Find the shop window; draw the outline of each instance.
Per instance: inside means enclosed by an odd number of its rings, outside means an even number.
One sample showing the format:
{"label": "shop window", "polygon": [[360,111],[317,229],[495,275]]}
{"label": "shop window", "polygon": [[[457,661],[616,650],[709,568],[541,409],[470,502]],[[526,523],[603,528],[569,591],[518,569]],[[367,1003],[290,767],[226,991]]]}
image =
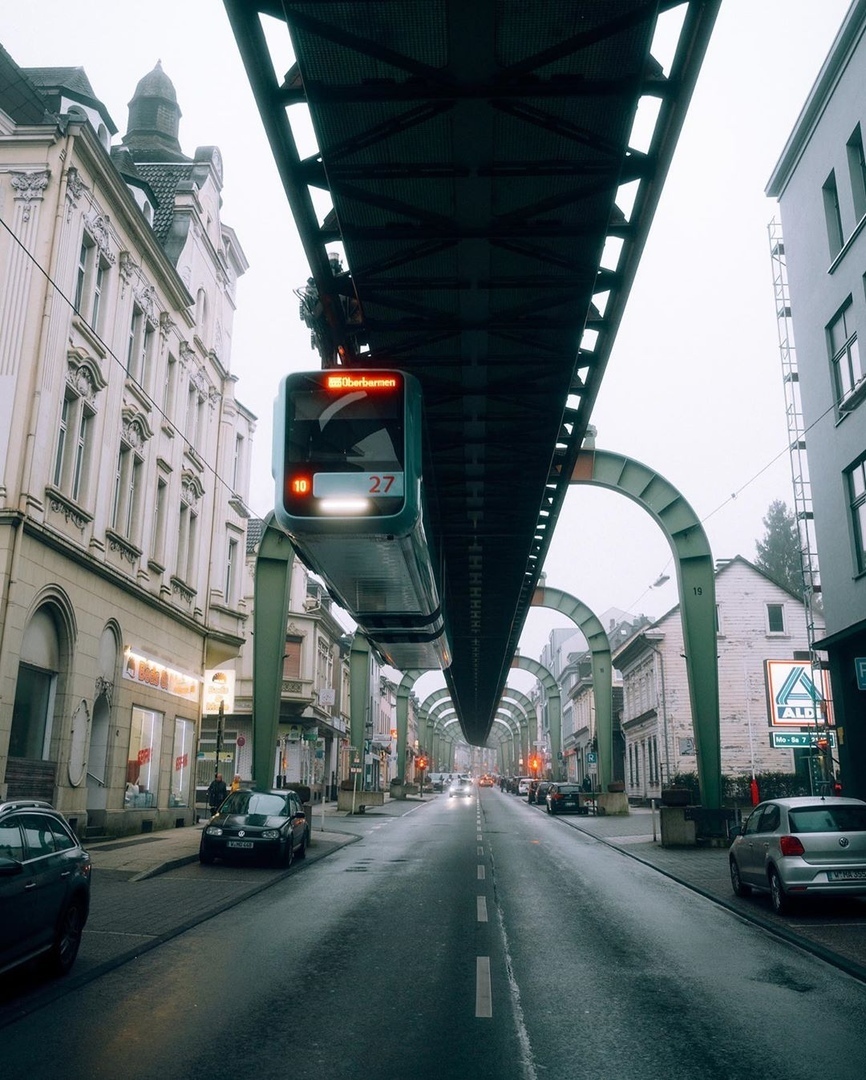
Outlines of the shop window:
{"label": "shop window", "polygon": [[125,805],[131,809],[153,807],[157,805],[163,714],[138,707],[133,707],[131,716],[130,739],[127,767]]}
{"label": "shop window", "polygon": [[170,807],[184,807],[189,805],[190,789],[195,761],[195,726],[192,721],[176,718],[173,749],[173,768],[169,801]]}

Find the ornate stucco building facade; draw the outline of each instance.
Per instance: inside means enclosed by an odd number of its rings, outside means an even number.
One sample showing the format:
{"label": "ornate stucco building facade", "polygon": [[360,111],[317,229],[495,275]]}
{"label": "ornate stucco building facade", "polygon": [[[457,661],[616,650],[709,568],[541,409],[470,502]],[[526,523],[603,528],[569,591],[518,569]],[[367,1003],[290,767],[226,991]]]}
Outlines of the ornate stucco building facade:
{"label": "ornate stucco building facade", "polygon": [[249,451],[256,418],[236,400],[230,361],[236,282],[248,265],[235,235],[220,219],[222,164],[217,147],[200,147],[188,158],[178,142],[180,112],[172,84],[159,65],[140,81],[131,101],[126,135],[113,145],[116,128],[81,68],[21,69],[0,49],[0,796],[46,796],[82,830],[121,834],[189,824],[194,820],[195,767],[205,673],[239,652],[248,613],[243,580]]}

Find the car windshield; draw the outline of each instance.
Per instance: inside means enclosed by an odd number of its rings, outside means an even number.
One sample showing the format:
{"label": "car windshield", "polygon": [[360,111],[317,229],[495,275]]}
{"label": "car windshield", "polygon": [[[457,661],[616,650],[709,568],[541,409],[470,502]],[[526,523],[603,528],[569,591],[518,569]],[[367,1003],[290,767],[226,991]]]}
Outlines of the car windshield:
{"label": "car windshield", "polygon": [[285,796],[277,794],[246,791],[238,791],[230,794],[220,809],[222,814],[242,815],[287,816],[287,801]]}
{"label": "car windshield", "polygon": [[825,805],[816,805],[789,810],[789,823],[792,831],[800,833],[831,832],[857,832],[866,831],[866,806],[848,805],[841,806]]}
{"label": "car windshield", "polygon": [[563,783],[557,785],[557,790],[561,793],[569,793],[578,792],[581,790],[578,784],[571,784]]}

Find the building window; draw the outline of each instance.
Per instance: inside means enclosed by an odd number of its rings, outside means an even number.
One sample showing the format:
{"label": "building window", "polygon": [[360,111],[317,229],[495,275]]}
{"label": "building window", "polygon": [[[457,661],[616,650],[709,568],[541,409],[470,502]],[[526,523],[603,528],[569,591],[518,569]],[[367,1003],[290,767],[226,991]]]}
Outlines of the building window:
{"label": "building window", "polygon": [[301,653],[302,639],[299,637],[286,637],[283,661],[283,679],[299,679],[301,672]]}
{"label": "building window", "polygon": [[143,460],[138,450],[122,439],[117,459],[110,524],[112,529],[129,540],[133,540],[139,518],[142,498]]}
{"label": "building window", "polygon": [[831,171],[823,186],[822,191],[827,233],[831,259],[835,259],[843,247],[844,238],[835,171]]}
{"label": "building window", "polygon": [[234,606],[236,599],[235,594],[239,545],[238,540],[232,538],[228,540],[226,564],[226,568],[224,592],[224,601],[227,606]]}
{"label": "building window", "polygon": [[127,357],[127,373],[130,378],[138,382],[143,388],[147,389],[149,383],[155,338],[155,331],[142,309],[135,304],[129,327]]}
{"label": "building window", "polygon": [[98,333],[101,328],[102,301],[108,277],[109,263],[100,251],[92,237],[85,233],[82,239],[76,272],[74,307],[76,313]]}
{"label": "building window", "polygon": [[180,510],[178,539],[177,572],[178,578],[189,586],[193,586],[195,579],[197,566],[198,514],[182,499]]}
{"label": "building window", "polygon": [[187,395],[187,408],[184,434],[189,445],[197,449],[204,434],[204,416],[205,398],[193,379],[189,381]]}
{"label": "building window", "polygon": [[863,378],[856,330],[854,326],[851,310],[851,301],[850,296],[844,307],[827,327],[828,343],[837,401],[842,402],[851,394]]}
{"label": "building window", "polygon": [[847,144],[847,152],[849,172],[856,220],[858,221],[866,215],[866,157],[864,157],[864,149],[861,128],[858,123]]}
{"label": "building window", "polygon": [[766,606],[767,622],[767,632],[770,634],[783,634],[786,632],[785,621],[785,613],[784,604],[778,603],[768,603]]}
{"label": "building window", "polygon": [[232,473],[232,492],[236,494],[239,490],[239,485],[243,455],[243,449],[244,439],[242,435],[237,434],[235,440],[235,444]]}
{"label": "building window", "polygon": [[172,420],[176,401],[177,373],[178,366],[176,357],[169,353],[167,361],[166,375],[163,387],[162,410],[165,419]]}
{"label": "building window", "polygon": [[86,400],[78,395],[73,387],[67,386],[61,410],[52,478],[53,485],[78,503],[85,497],[91,454],[93,408]]}
{"label": "building window", "polygon": [[866,572],[866,458],[847,471],[846,476],[848,492],[849,510],[854,535],[856,568],[858,573]]}
{"label": "building window", "polygon": [[154,503],[154,510],[151,543],[151,558],[159,565],[164,566],[165,531],[166,519],[166,510],[168,495],[168,480],[160,474],[157,479],[156,497]]}

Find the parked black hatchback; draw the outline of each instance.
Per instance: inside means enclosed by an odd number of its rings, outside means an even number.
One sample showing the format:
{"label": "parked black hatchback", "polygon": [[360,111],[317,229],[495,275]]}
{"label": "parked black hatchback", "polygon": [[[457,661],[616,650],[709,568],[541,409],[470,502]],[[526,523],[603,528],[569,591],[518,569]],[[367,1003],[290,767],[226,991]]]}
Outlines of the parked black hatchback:
{"label": "parked black hatchback", "polygon": [[77,956],[89,910],[91,878],[91,859],[61,814],[44,801],[19,799],[0,802],[0,973],[46,953],[56,974],[65,974],[70,971]]}
{"label": "parked black hatchback", "polygon": [[203,830],[200,846],[199,858],[201,863],[210,864],[217,858],[268,859],[289,867],[295,855],[300,858],[304,857],[309,839],[309,826],[299,795],[294,790],[283,789],[270,791],[241,790],[230,793]]}

